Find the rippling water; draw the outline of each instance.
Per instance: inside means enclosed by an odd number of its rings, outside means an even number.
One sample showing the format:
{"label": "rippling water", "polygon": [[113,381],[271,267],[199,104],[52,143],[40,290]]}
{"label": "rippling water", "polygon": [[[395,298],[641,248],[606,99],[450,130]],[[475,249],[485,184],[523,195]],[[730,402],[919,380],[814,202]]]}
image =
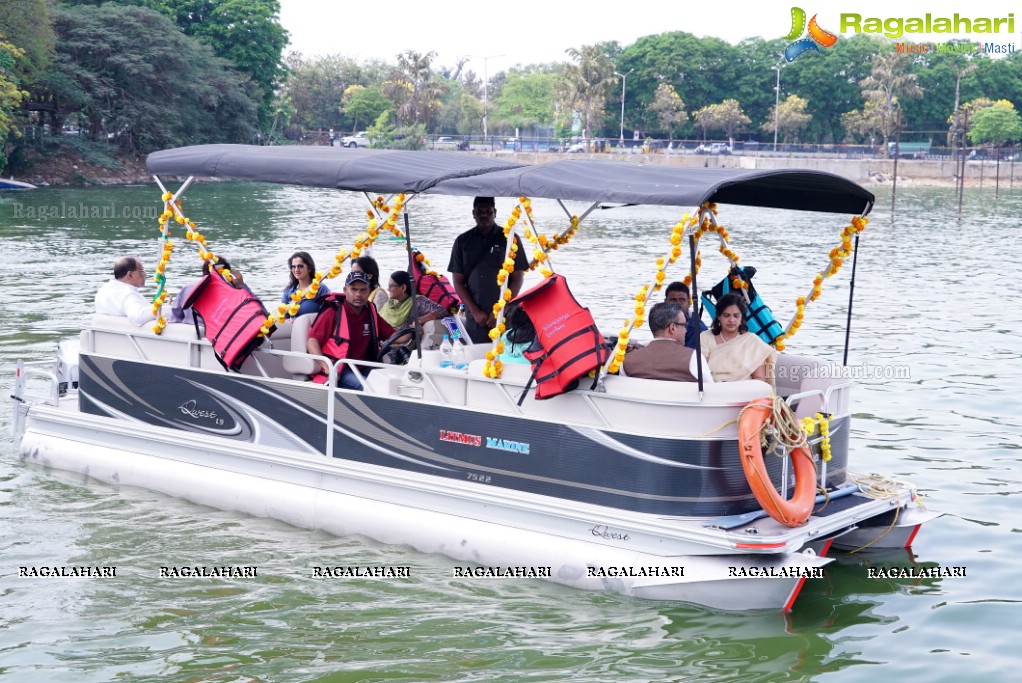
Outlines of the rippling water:
{"label": "rippling water", "polygon": [[[849,363],[865,373],[855,397],[853,468],[912,480],[927,496],[927,506],[947,513],[922,529],[913,550],[840,557],[823,580],[809,581],[792,614],[724,612],[576,591],[538,581],[473,581],[451,578],[451,561],[357,538],[336,538],[267,520],[214,510],[139,489],[115,487],[23,466],[11,445],[9,410],[0,414],[0,679],[15,681],[173,681],[550,680],[861,681],[870,678],[951,681],[1005,680],[1017,658],[1015,639],[1020,610],[1022,402],[1016,393],[1022,379],[1022,314],[1011,299],[1022,260],[1022,194],[1011,188],[995,200],[991,189],[969,191],[961,223],[951,189],[901,188],[895,221],[883,192],[861,242]],[[151,187],[0,193],[0,282],[5,314],[0,333],[3,396],[11,393],[14,360],[49,358],[57,340],[75,334],[116,255],[134,252],[154,262],[156,222],[135,217],[156,209],[158,191]],[[286,281],[286,257],[297,248],[311,251],[321,268],[365,226],[362,197],[312,189],[217,183],[189,189],[184,209],[207,233],[211,247],[241,267],[255,290],[274,300]],[[613,331],[627,315],[630,298],[668,246],[665,236],[681,211],[643,207],[596,212],[555,263],[604,328]],[[754,282],[780,318],[785,321],[849,217],[722,206],[720,221],[731,229],[734,250],[759,271]],[[825,288],[789,349],[841,360],[850,263]],[[442,270],[454,236],[471,225],[467,200],[424,196],[413,203],[413,236]],[[398,580],[331,580],[311,577],[313,565],[384,564],[411,566],[411,578]],[[966,567],[966,578],[904,580],[868,579],[868,566],[910,566],[914,561]],[[258,579],[159,579],[159,565],[258,565]],[[18,566],[116,565],[117,579],[17,578]],[[385,273],[402,266],[400,246],[382,240],[375,251]],[[183,250],[174,255],[171,280],[190,281],[198,260]],[[704,248],[703,287],[722,276],[724,260]],[[559,207],[537,201],[541,226],[565,225]],[[502,217],[511,204],[497,202]]]}

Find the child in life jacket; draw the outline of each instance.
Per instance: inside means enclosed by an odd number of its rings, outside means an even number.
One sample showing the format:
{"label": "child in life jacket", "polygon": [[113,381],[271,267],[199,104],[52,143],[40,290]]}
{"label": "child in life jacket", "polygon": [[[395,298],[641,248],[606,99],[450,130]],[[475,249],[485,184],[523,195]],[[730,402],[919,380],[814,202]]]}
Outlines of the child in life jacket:
{"label": "child in life jacket", "polygon": [[[379,316],[375,306],[369,301],[370,279],[368,273],[353,271],[346,277],[343,297],[333,294],[328,296],[311,329],[306,348],[309,354],[326,356],[332,362],[319,361],[319,372],[312,379],[318,383],[327,383],[332,363],[342,359],[349,359],[376,362],[381,340],[386,340],[394,334],[394,328]],[[342,367],[338,380],[339,387],[357,390],[363,389],[359,376],[345,363]],[[366,368],[362,374],[369,374]]]}

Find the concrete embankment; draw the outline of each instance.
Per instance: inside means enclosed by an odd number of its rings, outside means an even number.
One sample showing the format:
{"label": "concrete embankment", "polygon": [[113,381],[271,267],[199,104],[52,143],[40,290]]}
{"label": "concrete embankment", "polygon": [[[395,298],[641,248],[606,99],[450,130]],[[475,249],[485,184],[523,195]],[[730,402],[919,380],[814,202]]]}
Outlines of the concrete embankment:
{"label": "concrete embankment", "polygon": [[[809,169],[833,173],[862,184],[891,184],[895,170],[894,159],[864,158],[841,158],[833,156],[798,156],[790,157],[759,155],[706,155],[661,153],[655,154],[625,154],[613,153],[571,154],[514,152],[496,152],[491,155],[526,163],[542,163],[570,158],[577,158],[657,164],[694,168],[789,169]],[[921,185],[955,185],[957,165],[954,160],[923,160],[899,159],[897,163],[898,181]],[[968,186],[992,185],[998,181],[1003,188],[1022,184],[1022,162],[1003,161],[999,164],[991,160],[981,161],[966,161],[965,179]]]}

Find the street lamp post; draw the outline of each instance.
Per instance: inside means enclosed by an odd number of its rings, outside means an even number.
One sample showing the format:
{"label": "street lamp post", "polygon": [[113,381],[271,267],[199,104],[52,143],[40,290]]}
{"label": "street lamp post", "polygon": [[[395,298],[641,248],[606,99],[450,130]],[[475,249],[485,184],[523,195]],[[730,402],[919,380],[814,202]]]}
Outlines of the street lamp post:
{"label": "street lamp post", "polygon": [[483,60],[484,64],[484,88],[483,107],[484,109],[482,122],[483,128],[483,133],[484,141],[488,136],[488,60],[492,58],[498,58],[506,55],[500,54],[498,55],[481,56],[475,55],[469,55],[470,57]]}
{"label": "street lamp post", "polygon": [[773,149],[776,154],[778,141],[779,107],[780,79],[781,64],[778,64],[772,67],[776,72],[775,99],[775,113],[774,140]]}
{"label": "street lamp post", "polygon": [[634,71],[634,68],[625,73],[614,71],[614,74],[620,76],[622,80],[621,115],[620,116],[620,139],[619,146],[623,147],[624,140],[623,131],[623,126],[625,107],[626,81],[628,75]]}

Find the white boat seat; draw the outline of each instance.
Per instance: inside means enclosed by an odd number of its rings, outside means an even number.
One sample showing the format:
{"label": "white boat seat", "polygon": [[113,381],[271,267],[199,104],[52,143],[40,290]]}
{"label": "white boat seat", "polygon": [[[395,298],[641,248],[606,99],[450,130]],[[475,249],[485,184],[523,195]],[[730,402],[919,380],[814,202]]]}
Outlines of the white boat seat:
{"label": "white boat seat", "polygon": [[[307,314],[289,320],[291,329],[290,340],[290,351],[301,353],[306,352],[310,329],[317,315]],[[316,364],[311,356],[305,357],[288,355],[283,358],[283,366],[286,372],[291,373],[297,379],[304,379],[316,372]]]}

